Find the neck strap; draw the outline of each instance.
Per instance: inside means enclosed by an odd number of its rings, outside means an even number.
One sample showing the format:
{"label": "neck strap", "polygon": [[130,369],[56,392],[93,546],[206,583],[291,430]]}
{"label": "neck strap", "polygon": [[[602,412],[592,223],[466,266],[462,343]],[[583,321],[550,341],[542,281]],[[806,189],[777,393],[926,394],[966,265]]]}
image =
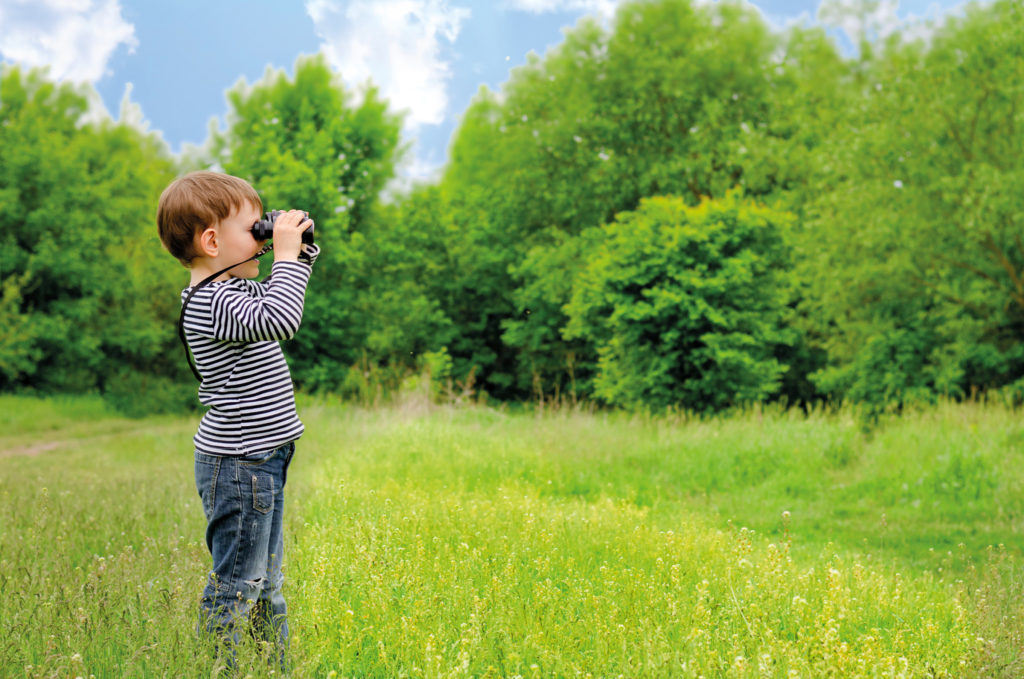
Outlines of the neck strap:
{"label": "neck strap", "polygon": [[247,259],[227,267],[210,275],[194,286],[188,294],[183,302],[178,322],[178,334],[184,348],[187,360],[190,368],[193,374],[198,381],[202,382],[202,378],[196,366],[191,353],[189,349],[184,330],[184,321],[187,305],[198,290],[214,281],[219,276],[240,265],[259,258],[268,252],[272,250],[272,245],[268,244],[253,256]]}

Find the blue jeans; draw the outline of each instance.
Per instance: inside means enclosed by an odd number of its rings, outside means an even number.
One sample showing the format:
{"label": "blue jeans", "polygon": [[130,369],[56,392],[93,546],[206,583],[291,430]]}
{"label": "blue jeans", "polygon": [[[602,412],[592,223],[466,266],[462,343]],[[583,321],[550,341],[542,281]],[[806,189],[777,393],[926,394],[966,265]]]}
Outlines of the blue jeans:
{"label": "blue jeans", "polygon": [[257,640],[268,642],[276,651],[277,660],[283,667],[288,641],[287,611],[282,592],[283,527],[284,489],[288,467],[296,449],[294,443],[289,443],[269,452],[243,457],[211,455],[195,451],[195,479],[207,522],[206,539],[212,558],[213,567],[201,597],[201,628],[216,635],[222,645],[230,645],[228,663],[234,666],[234,646],[239,643],[239,631],[248,629]]}

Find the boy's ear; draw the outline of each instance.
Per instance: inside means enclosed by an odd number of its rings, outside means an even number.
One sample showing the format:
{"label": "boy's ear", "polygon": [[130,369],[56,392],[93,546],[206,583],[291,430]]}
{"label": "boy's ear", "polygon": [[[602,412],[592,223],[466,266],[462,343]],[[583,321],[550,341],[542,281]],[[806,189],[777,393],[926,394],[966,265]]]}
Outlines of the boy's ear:
{"label": "boy's ear", "polygon": [[216,230],[212,227],[208,227],[197,236],[197,248],[200,254],[207,257],[216,257],[219,251],[218,239]]}

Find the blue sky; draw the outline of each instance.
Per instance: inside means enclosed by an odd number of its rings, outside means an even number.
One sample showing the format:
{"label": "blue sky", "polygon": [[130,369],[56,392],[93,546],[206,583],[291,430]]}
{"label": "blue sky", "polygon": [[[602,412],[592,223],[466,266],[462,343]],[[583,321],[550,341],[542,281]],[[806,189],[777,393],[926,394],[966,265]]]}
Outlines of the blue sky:
{"label": "blue sky", "polygon": [[[406,111],[404,137],[413,147],[399,174],[408,179],[427,177],[445,162],[447,145],[462,113],[482,83],[495,90],[508,79],[510,68],[523,64],[529,51],[541,54],[562,40],[564,30],[589,13],[607,22],[619,0],[315,0],[0,0],[0,57],[4,62],[47,67],[54,78],[92,84],[113,118],[119,117],[123,99],[132,102],[135,121],[159,132],[173,152],[205,142],[211,118],[223,119],[227,106],[224,92],[243,78],[251,83],[263,76],[267,66],[291,72],[297,56],[323,51],[348,87],[355,89],[370,78],[396,110]],[[874,4],[873,23],[882,32],[933,20],[962,9],[964,0],[865,0]],[[815,23],[821,0],[754,0],[754,4],[771,24],[782,27],[791,22]],[[863,0],[825,0],[846,6]]]}

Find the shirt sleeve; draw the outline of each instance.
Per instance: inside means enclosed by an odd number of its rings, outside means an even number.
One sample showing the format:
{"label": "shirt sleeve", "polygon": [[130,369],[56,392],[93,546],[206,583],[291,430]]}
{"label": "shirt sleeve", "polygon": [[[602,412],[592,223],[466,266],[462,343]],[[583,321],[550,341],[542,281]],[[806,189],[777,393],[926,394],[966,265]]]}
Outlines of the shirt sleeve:
{"label": "shirt sleeve", "polygon": [[298,258],[300,262],[304,262],[310,266],[314,264],[320,252],[320,247],[315,244],[303,244]]}
{"label": "shirt sleeve", "polygon": [[260,296],[253,295],[247,288],[231,285],[221,285],[214,291],[211,302],[213,321],[213,339],[246,342],[284,340],[292,338],[298,330],[302,320],[305,293],[311,271],[311,266],[319,249],[307,261],[286,261],[274,262],[271,274],[265,282],[259,285],[264,294]]}

